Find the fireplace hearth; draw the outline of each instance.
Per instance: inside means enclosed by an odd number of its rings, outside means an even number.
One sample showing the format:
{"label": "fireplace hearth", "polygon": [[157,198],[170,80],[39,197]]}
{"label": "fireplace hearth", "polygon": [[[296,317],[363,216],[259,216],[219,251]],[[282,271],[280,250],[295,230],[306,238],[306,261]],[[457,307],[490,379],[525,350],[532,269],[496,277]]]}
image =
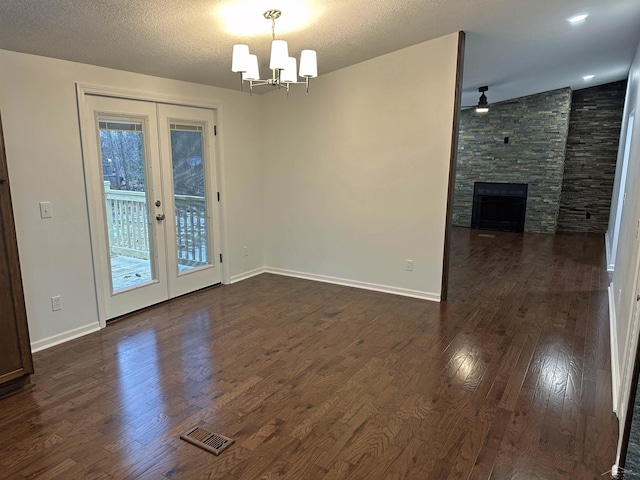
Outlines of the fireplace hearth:
{"label": "fireplace hearth", "polygon": [[516,232],[524,231],[528,185],[516,183],[497,183],[475,182],[471,227],[481,229]]}

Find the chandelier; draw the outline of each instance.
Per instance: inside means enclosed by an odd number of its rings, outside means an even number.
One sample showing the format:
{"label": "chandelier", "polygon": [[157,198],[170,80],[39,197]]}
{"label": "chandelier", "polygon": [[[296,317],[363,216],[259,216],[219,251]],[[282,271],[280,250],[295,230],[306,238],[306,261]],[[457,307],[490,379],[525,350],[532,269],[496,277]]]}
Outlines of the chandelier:
{"label": "chandelier", "polygon": [[[300,57],[300,68],[297,76],[297,62],[295,57],[290,57],[288,53],[288,45],[286,40],[275,40],[275,20],[281,16],[282,11],[273,9],[265,11],[263,16],[272,22],[272,41],[269,67],[272,71],[272,77],[264,80],[260,79],[257,55],[250,54],[248,44],[237,44],[233,46],[232,61],[232,71],[241,74],[241,90],[244,90],[244,84],[248,81],[250,94],[254,93],[253,88],[257,86],[270,85],[280,88],[285,88],[288,96],[291,84],[305,84],[308,95],[310,78],[317,78],[317,58],[315,50],[302,50]],[[298,82],[298,75],[306,80]]]}

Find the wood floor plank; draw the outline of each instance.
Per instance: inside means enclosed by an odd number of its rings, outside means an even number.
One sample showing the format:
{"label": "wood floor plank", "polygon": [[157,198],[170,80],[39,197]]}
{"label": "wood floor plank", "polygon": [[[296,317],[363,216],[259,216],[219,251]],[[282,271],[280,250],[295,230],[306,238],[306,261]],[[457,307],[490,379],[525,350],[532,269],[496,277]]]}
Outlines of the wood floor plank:
{"label": "wood floor plank", "polygon": [[[106,329],[35,354],[34,388],[0,401],[0,479],[251,479],[345,480],[349,479],[430,480],[596,479],[614,463],[618,425],[612,412],[606,267],[602,236],[582,234],[534,235],[495,232],[495,237],[479,237],[476,230],[453,228],[449,300],[443,304],[329,284],[265,274],[228,286],[208,289],[147,309],[109,325]],[[234,438],[236,443],[218,457],[178,439],[194,425]]]}

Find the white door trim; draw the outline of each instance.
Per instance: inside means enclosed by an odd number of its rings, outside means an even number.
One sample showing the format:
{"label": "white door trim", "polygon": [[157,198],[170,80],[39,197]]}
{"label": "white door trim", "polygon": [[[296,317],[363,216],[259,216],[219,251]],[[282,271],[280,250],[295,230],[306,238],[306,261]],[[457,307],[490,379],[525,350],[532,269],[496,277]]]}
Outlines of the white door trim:
{"label": "white door trim", "polygon": [[[85,117],[79,113],[87,110],[86,97],[88,95],[109,97],[199,108],[215,110],[216,123],[218,134],[214,144],[217,173],[217,190],[222,197],[219,205],[220,249],[224,260],[222,264],[222,283],[226,285],[230,284],[229,255],[224,254],[229,251],[228,226],[228,211],[225,200],[226,184],[224,148],[223,131],[223,109],[219,103],[206,98],[167,95],[135,90],[124,89],[95,84],[76,83],[76,96],[79,118],[80,136],[83,162],[86,162],[85,157],[91,154],[87,140],[87,136],[91,130]],[[94,216],[98,213],[96,209],[101,207],[96,202],[90,199],[89,192],[85,189],[87,208],[87,213]],[[106,326],[106,315],[98,300],[98,312],[99,324],[102,329]],[[94,284],[96,297],[101,297],[102,286]],[[94,268],[94,279],[98,278]],[[92,248],[92,256],[97,253]],[[90,229],[90,235],[95,235]]]}
{"label": "white door trim", "polygon": [[206,97],[192,97],[153,93],[143,91],[118,88],[96,84],[76,83],[77,99],[79,106],[84,102],[85,95],[97,95],[127,99],[201,108],[216,110],[217,139],[215,143],[215,151],[217,170],[218,191],[221,195],[220,210],[220,223],[221,251],[225,260],[222,265],[222,284],[230,284],[230,271],[227,252],[229,243],[228,234],[228,213],[225,200],[226,186],[226,163],[224,153],[224,109],[221,104]]}

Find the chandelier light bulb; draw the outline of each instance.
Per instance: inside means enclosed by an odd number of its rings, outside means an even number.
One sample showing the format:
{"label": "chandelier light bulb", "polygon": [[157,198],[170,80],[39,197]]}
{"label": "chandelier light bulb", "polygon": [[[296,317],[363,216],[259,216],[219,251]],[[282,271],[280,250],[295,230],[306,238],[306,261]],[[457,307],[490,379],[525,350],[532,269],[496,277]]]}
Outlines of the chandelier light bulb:
{"label": "chandelier light bulb", "polygon": [[275,70],[283,70],[286,68],[289,56],[288,51],[288,45],[286,41],[282,40],[273,40],[271,48],[270,65],[270,69]]}
{"label": "chandelier light bulb", "polygon": [[255,81],[260,79],[259,69],[257,55],[251,54],[249,55],[248,70],[242,73],[242,79],[246,81]]}
{"label": "chandelier light bulb", "polygon": [[242,44],[237,44],[233,46],[232,61],[232,71],[237,73],[238,72],[247,72],[249,67],[249,49],[248,45]]}
{"label": "chandelier light bulb", "polygon": [[285,69],[281,73],[281,82],[288,83],[293,83],[297,81],[297,61],[295,57],[288,57],[287,61],[287,65]]}
{"label": "chandelier light bulb", "polygon": [[317,56],[315,50],[304,50],[301,52],[300,67],[300,71],[299,73],[300,77],[317,78]]}

